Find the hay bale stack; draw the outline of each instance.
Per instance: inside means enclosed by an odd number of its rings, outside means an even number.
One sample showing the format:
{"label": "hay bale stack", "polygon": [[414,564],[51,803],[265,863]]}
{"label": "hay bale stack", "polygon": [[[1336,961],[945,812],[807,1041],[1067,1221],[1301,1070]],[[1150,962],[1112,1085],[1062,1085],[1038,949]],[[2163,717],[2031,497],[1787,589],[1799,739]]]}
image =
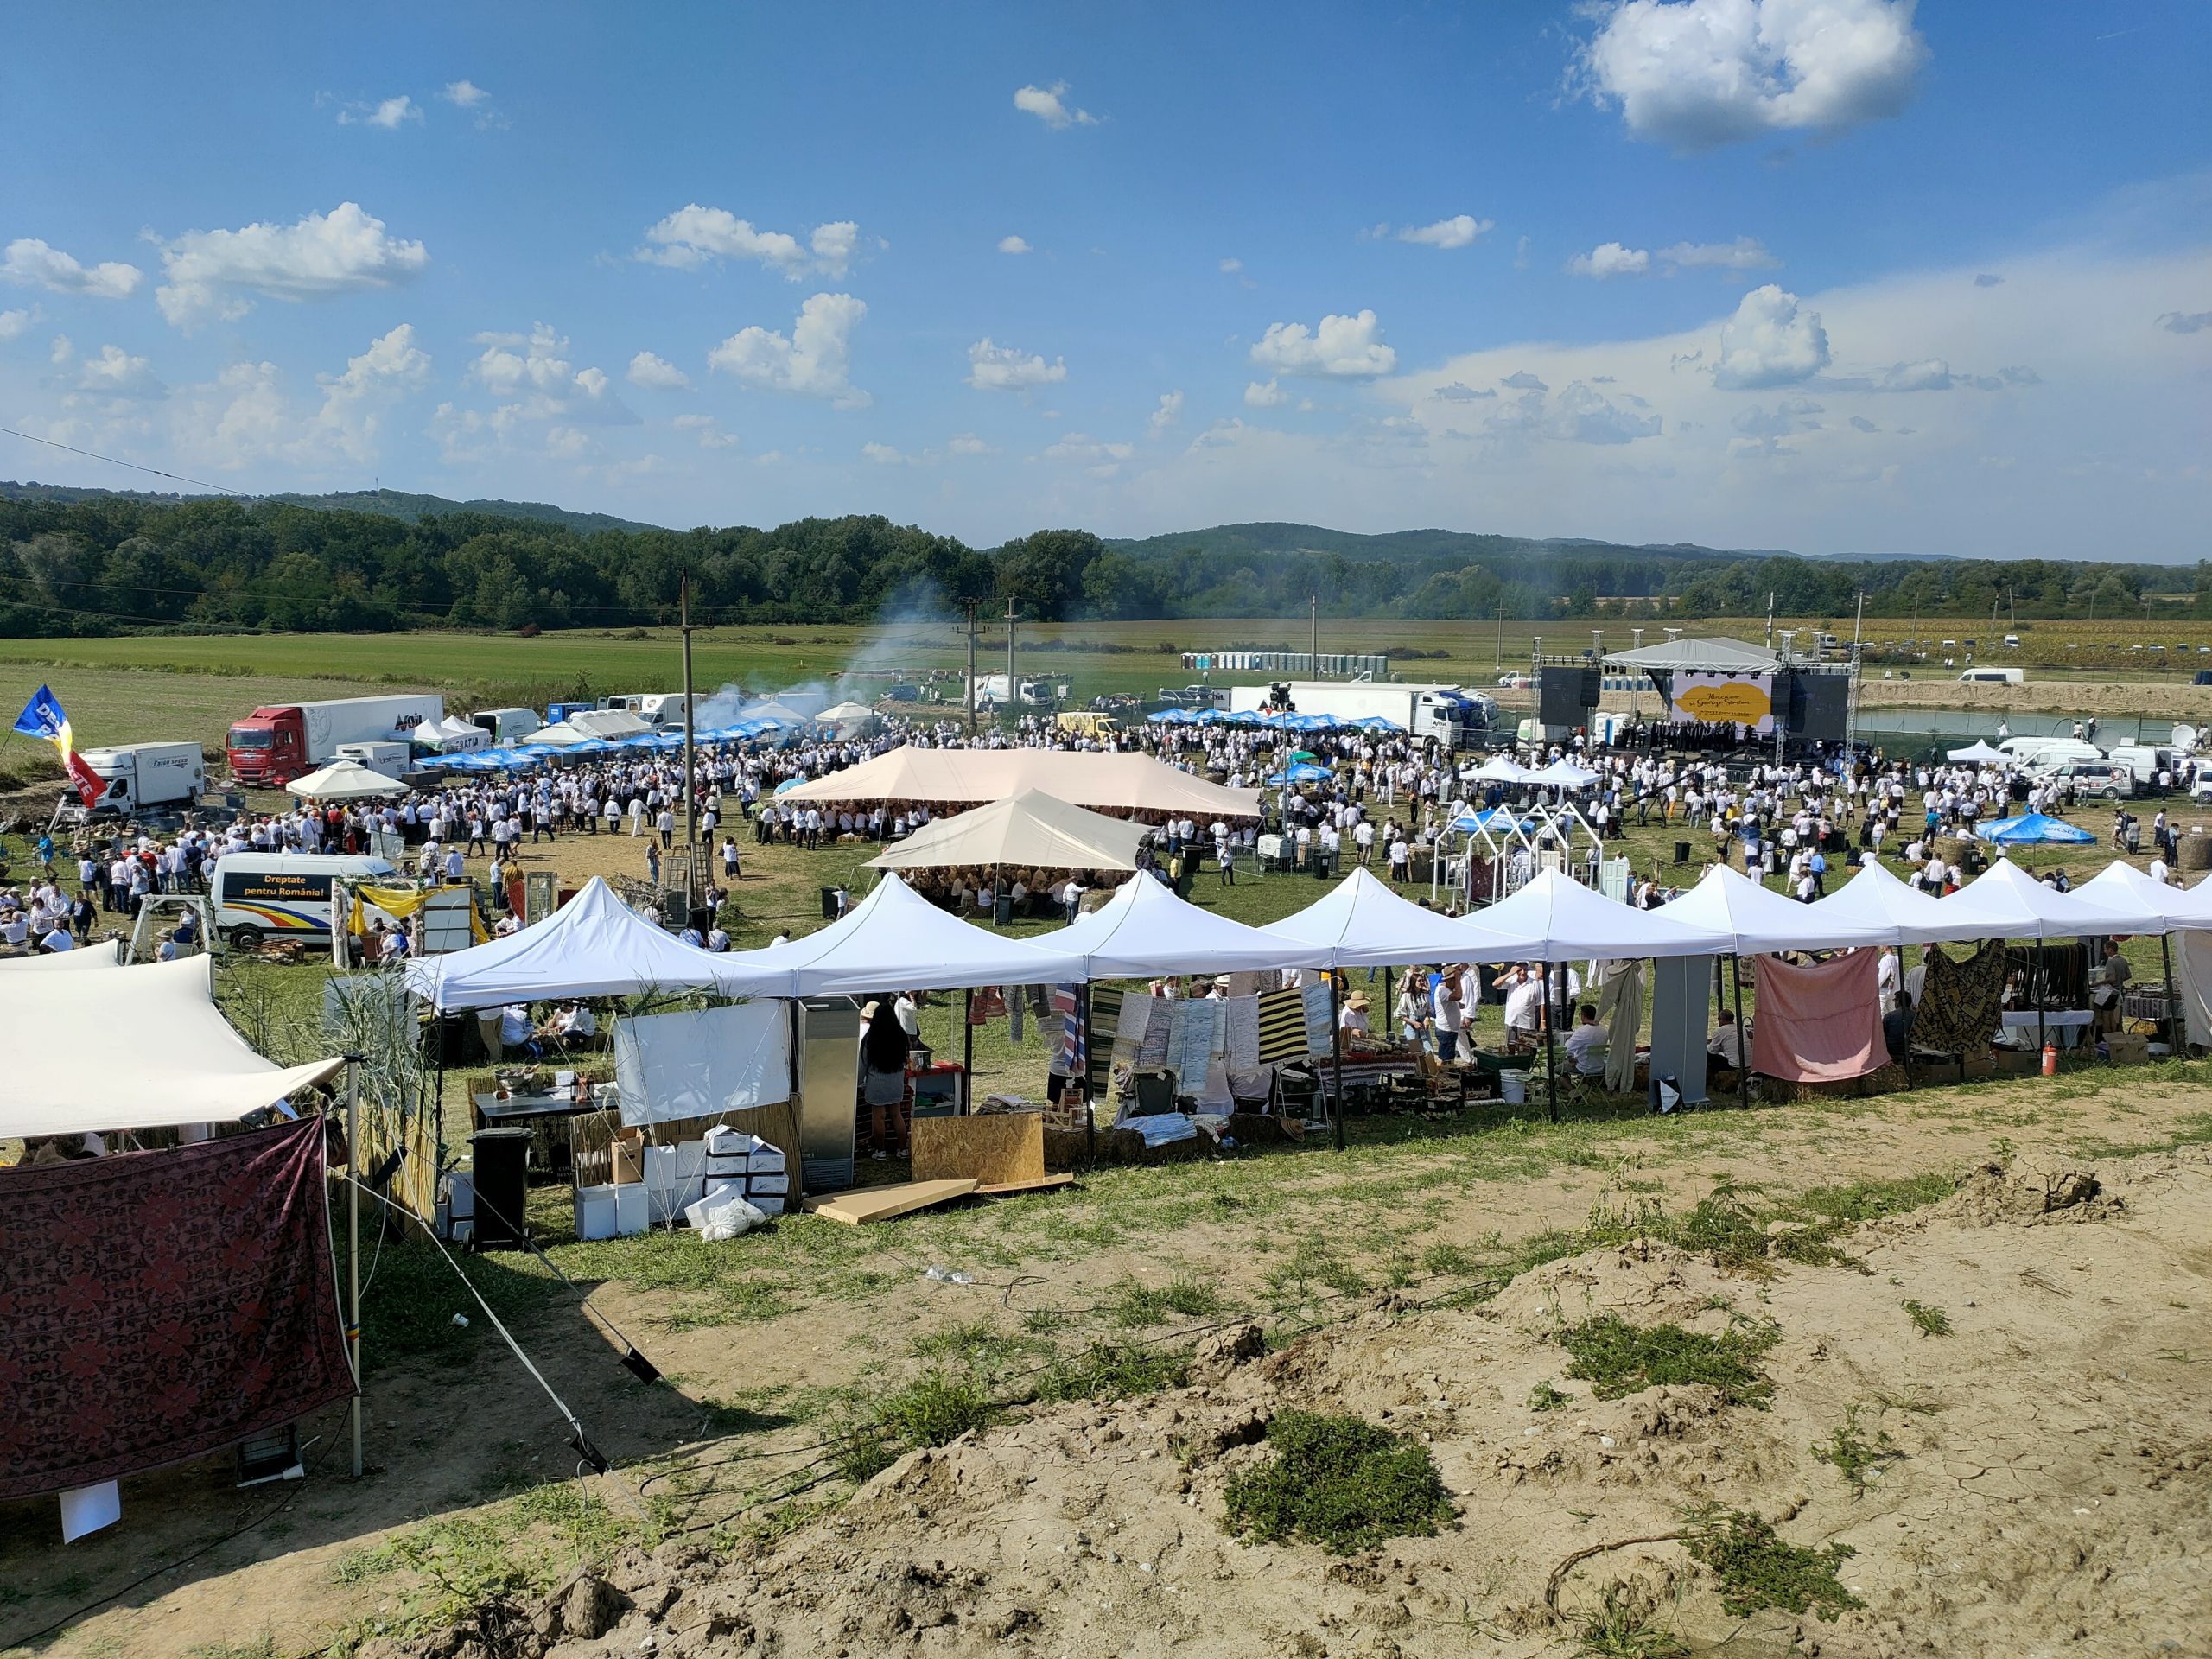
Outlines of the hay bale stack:
{"label": "hay bale stack", "polygon": [[2178,864],[2182,871],[2191,873],[2212,871],[2212,835],[2206,834],[2206,827],[2201,823],[2190,825],[2186,834],[2180,837],[2178,847]]}

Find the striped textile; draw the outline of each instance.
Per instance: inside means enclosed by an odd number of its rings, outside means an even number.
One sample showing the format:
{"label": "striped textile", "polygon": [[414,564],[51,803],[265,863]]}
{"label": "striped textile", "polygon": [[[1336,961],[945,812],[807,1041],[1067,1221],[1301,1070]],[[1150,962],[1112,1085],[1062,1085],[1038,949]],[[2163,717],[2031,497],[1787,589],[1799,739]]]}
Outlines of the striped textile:
{"label": "striped textile", "polygon": [[1093,988],[1090,996],[1090,1029],[1082,1035],[1088,1055],[1087,1075],[1091,1099],[1103,1099],[1107,1096],[1125,994],[1122,990]]}
{"label": "striped textile", "polygon": [[1308,1052],[1306,1013],[1300,992],[1293,988],[1260,993],[1258,1019],[1259,1031],[1257,1057],[1261,1064],[1274,1064],[1300,1058]]}

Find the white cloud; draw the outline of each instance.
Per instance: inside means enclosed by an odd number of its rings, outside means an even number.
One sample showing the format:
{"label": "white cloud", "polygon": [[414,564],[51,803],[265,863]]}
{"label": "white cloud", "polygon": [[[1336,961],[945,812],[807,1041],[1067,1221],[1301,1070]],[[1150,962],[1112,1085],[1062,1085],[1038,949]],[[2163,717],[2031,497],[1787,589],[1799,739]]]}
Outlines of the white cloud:
{"label": "white cloud", "polygon": [[588,435],[577,428],[568,426],[554,426],[547,430],[544,442],[545,451],[550,459],[563,461],[575,461],[582,459],[591,448],[591,441]]}
{"label": "white cloud", "polygon": [[2169,311],[2156,318],[2155,326],[2167,332],[2180,334],[2195,334],[2212,327],[2212,311],[2192,313]]}
{"label": "white cloud", "polygon": [[864,408],[873,401],[869,394],[851,385],[849,379],[849,350],[852,331],[867,313],[866,303],[848,294],[817,293],[804,302],[790,336],[750,326],[726,340],[709,354],[709,365],[759,389],[829,399],[838,409]]}
{"label": "white cloud", "polygon": [[632,357],[626,372],[626,378],[632,385],[646,389],[669,391],[690,389],[692,383],[689,377],[676,365],[650,351],[640,351]]}
{"label": "white cloud", "polygon": [[69,335],[58,334],[52,340],[49,350],[49,362],[57,366],[68,363],[73,354],[73,344]]}
{"label": "white cloud", "polygon": [[89,267],[39,238],[21,238],[10,242],[0,262],[0,276],[18,284],[41,286],[55,292],[75,293],[102,298],[125,298],[135,293],[143,279],[141,270],[124,262],[105,262]]}
{"label": "white cloud", "polygon": [[165,283],[156,289],[156,302],[171,324],[188,328],[208,319],[232,321],[251,308],[251,293],[295,302],[392,285],[417,276],[430,263],[423,243],[391,238],[384,223],[348,200],[327,214],[311,213],[289,226],[257,222],[234,231],[190,232],[161,245]]}
{"label": "white cloud", "polygon": [[384,99],[373,105],[359,104],[350,105],[340,110],[337,118],[340,124],[367,126],[385,130],[395,130],[407,123],[423,121],[423,113],[409,95],[400,95]]}
{"label": "white cloud", "polygon": [[947,454],[957,456],[979,456],[999,453],[997,449],[974,433],[961,433],[952,436],[946,444]]}
{"label": "white cloud", "polygon": [[1526,391],[1545,392],[1549,389],[1547,384],[1538,374],[1524,370],[1517,370],[1501,378],[1498,384],[1505,388]]}
{"label": "white cloud", "polygon": [[1258,366],[1282,375],[1357,378],[1389,374],[1396,365],[1396,352],[1381,341],[1378,319],[1374,309],[1364,309],[1353,315],[1325,315],[1316,330],[1300,323],[1274,322],[1250,350],[1250,360]]}
{"label": "white cloud", "polygon": [[1179,389],[1162,394],[1157,406],[1148,418],[1148,431],[1157,437],[1179,423],[1185,403],[1185,393]]}
{"label": "white cloud", "polygon": [[1014,93],[1014,106],[1018,110],[1038,117],[1049,127],[1057,130],[1073,125],[1095,125],[1097,119],[1085,110],[1071,106],[1063,99],[1070,86],[1064,79],[1046,88],[1027,84]]}
{"label": "white cloud", "polygon": [[1015,347],[996,346],[988,335],[973,345],[968,353],[970,368],[965,382],[975,390],[990,391],[1027,391],[1039,386],[1065,381],[1067,371],[1063,359],[1057,358],[1049,362],[1040,354],[1026,354]]}
{"label": "white cloud", "polygon": [[1247,406],[1255,408],[1271,408],[1284,405],[1291,400],[1291,394],[1281,388],[1277,379],[1272,378],[1264,383],[1255,381],[1248,384],[1243,393],[1243,401]]}
{"label": "white cloud", "polygon": [[1010,234],[1002,238],[997,244],[997,251],[1003,254],[1013,255],[1026,255],[1033,251],[1032,245],[1018,234]]}
{"label": "white cloud", "polygon": [[486,347],[469,367],[468,374],[498,397],[512,397],[529,391],[548,397],[558,397],[573,382],[573,367],[564,354],[570,342],[541,321],[526,335],[509,334],[481,334],[474,341]]}
{"label": "white cloud", "polygon": [[[320,375],[321,403],[304,408],[287,392],[283,374],[272,363],[242,362],[226,368],[214,382],[183,388],[171,404],[175,449],[185,464],[236,471],[249,467],[282,467],[290,480],[304,484],[325,478],[356,475],[359,467],[377,460],[386,420],[399,402],[429,382],[431,361],[416,343],[412,327],[402,323],[374,340],[339,373]],[[465,418],[446,404],[433,420],[432,434],[465,451],[490,435],[494,418],[473,414]]]}
{"label": "white cloud", "polygon": [[1835,130],[1898,113],[1909,100],[1928,48],[1913,27],[1914,0],[1620,0],[1582,51],[1579,66],[1583,83],[1600,105],[1618,105],[1631,132],[1643,139],[1693,152],[1768,133],[1798,130]]}
{"label": "white cloud", "polygon": [[1241,259],[1232,257],[1222,258],[1218,263],[1218,270],[1224,274],[1236,274],[1241,272],[1243,268]]}
{"label": "white cloud", "polygon": [[1494,226],[1494,220],[1478,219],[1464,213],[1422,226],[1406,226],[1396,232],[1398,240],[1443,250],[1452,250],[1468,246]]}
{"label": "white cloud", "polygon": [[861,452],[864,458],[879,466],[897,466],[918,464],[917,458],[906,454],[894,447],[872,441],[863,444]]}
{"label": "white cloud", "polygon": [[598,399],[605,395],[610,384],[609,378],[603,371],[596,367],[588,367],[575,374],[574,384],[589,397]]}
{"label": "white cloud", "polygon": [[1732,318],[1722,327],[1719,353],[1714,370],[1714,385],[1723,390],[1757,390],[1802,382],[1827,367],[1831,359],[1828,341],[1820,315],[1802,308],[1797,296],[1770,283],[1745,294]]}
{"label": "white cloud", "polygon": [[1973,281],[1975,287],[1983,289],[1993,288],[2002,285],[2005,280],[2001,274],[1983,272],[1974,276]]}
{"label": "white cloud", "polygon": [[1628,248],[1618,242],[1607,242],[1586,254],[1575,255],[1568,263],[1567,270],[1573,274],[1605,280],[1624,275],[1642,275],[1650,268],[1650,255],[1647,250]]}
{"label": "white cloud", "polygon": [[1948,362],[1941,359],[1929,359],[1916,362],[1894,364],[1874,376],[1872,390],[1885,392],[1902,392],[1950,390],[1955,382]]}
{"label": "white cloud", "polygon": [[693,203],[664,218],[644,232],[650,245],[639,248],[634,256],[638,260],[683,269],[695,269],[712,259],[754,261],[795,283],[811,274],[836,278],[845,276],[858,245],[859,231],[855,221],[835,221],[815,226],[805,242],[787,232],[761,230],[723,209]]}
{"label": "white cloud", "polygon": [[1782,263],[1757,238],[1741,235],[1731,242],[1707,244],[1679,243],[1659,251],[1657,257],[1669,264],[1681,268],[1713,268],[1735,271],[1777,268]]}
{"label": "white cloud", "polygon": [[460,108],[473,109],[484,105],[488,99],[489,92],[466,79],[446,83],[441,94],[446,101]]}
{"label": "white cloud", "polygon": [[148,358],[128,353],[113,344],[103,346],[99,355],[83,359],[75,387],[79,391],[95,396],[137,400],[152,400],[168,397],[169,390],[153,374]]}
{"label": "white cloud", "polygon": [[687,413],[677,416],[671,423],[677,430],[697,433],[697,443],[702,449],[710,450],[736,448],[740,441],[736,435],[721,430],[715,416],[702,413]]}
{"label": "white cloud", "polygon": [[0,342],[11,341],[24,334],[35,321],[33,313],[26,308],[0,310]]}
{"label": "white cloud", "polygon": [[402,323],[372,342],[364,353],[349,359],[343,373],[321,378],[325,398],[315,421],[321,441],[354,461],[366,461],[375,455],[384,416],[405,395],[429,385],[432,365],[429,356],[417,346],[412,326]]}
{"label": "white cloud", "polygon": [[1081,465],[1094,479],[1109,479],[1116,475],[1122,465],[1135,455],[1135,445],[1126,442],[1100,441],[1081,432],[1069,432],[1039,453],[1039,459]]}

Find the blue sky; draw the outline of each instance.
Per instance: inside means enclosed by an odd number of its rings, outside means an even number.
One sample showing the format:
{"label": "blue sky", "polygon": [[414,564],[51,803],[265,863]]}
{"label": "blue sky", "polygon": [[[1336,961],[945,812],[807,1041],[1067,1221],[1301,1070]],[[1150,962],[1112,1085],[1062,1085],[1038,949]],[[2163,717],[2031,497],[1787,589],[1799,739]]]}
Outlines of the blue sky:
{"label": "blue sky", "polygon": [[[2196,558],[2212,512],[2212,114],[2202,91],[2212,14],[2192,0],[2061,7],[1844,0],[1637,0],[1564,6],[382,6],[341,16],[289,7],[49,9],[17,15],[0,88],[0,425],[244,491],[368,487],[552,500],[681,526],[871,510],[988,543],[1049,524],[1131,535],[1257,518],[1863,552]],[[145,475],[0,435],[0,476],[144,487]]]}

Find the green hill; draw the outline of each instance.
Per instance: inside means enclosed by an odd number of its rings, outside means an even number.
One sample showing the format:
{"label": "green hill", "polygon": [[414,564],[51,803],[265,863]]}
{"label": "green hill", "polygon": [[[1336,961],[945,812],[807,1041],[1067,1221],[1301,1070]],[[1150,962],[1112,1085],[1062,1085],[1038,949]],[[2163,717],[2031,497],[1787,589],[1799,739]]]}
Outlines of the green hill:
{"label": "green hill", "polygon": [[[381,489],[313,495],[288,493],[257,497],[242,492],[232,499],[249,504],[264,501],[324,511],[367,512],[416,524],[424,518],[467,512],[559,525],[585,534],[609,531],[630,532],[665,528],[601,513],[576,512],[545,503],[486,499],[457,500],[432,495]],[[123,490],[0,480],[0,500],[69,503],[111,499],[168,505],[219,498],[209,495]]]}

